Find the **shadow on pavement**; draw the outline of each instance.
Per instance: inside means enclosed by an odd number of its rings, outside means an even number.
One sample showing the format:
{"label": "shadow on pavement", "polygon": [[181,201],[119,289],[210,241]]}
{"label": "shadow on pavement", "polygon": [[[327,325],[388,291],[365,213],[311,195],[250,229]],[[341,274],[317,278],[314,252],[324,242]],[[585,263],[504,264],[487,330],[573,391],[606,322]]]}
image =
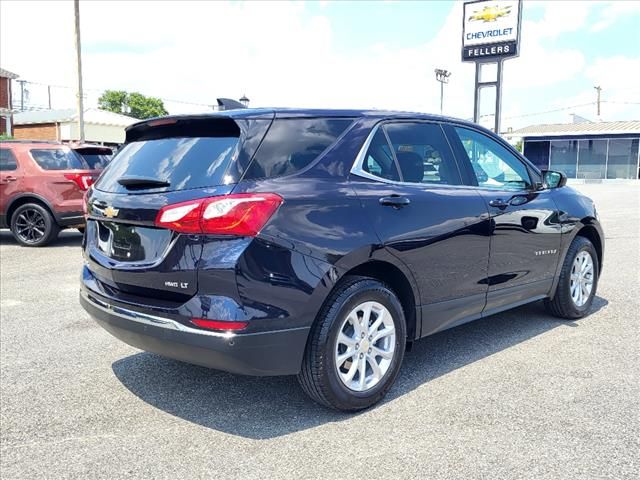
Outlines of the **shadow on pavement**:
{"label": "shadow on pavement", "polygon": [[[41,248],[50,248],[61,247],[76,246],[80,247],[82,242],[83,236],[80,232],[74,229],[67,229],[60,232],[58,239],[45,247],[38,247]],[[6,245],[19,246],[18,242],[14,238],[10,230],[0,230],[0,245]],[[32,247],[24,247],[28,249]]]}
{"label": "shadow on pavement", "polygon": [[[272,438],[332,422],[338,422],[355,416],[329,410],[316,404],[305,396],[298,385],[295,377],[249,377],[234,375],[174,361],[147,353],[139,353],[114,362],[112,368],[117,378],[134,394],[147,403],[168,413],[203,426],[231,434],[254,439]],[[396,384],[384,401],[392,401],[434,379],[558,327],[579,327],[577,323],[557,319],[546,314],[541,301],[517,309],[480,320],[425,338],[415,343],[413,350],[405,355],[404,363]],[[594,313],[608,304],[607,300],[596,296],[592,311]]]}

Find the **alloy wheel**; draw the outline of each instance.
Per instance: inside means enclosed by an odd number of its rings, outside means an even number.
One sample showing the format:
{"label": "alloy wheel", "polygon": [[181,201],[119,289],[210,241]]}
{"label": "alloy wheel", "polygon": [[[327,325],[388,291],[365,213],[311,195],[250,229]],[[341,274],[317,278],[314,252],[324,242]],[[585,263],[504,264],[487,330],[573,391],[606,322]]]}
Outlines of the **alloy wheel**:
{"label": "alloy wheel", "polygon": [[22,211],[21,211],[16,220],[16,233],[24,243],[36,243],[43,239],[47,230],[45,218],[37,209],[27,209]]}
{"label": "alloy wheel", "polygon": [[364,392],[376,386],[386,374],[394,358],[396,339],[396,330],[392,316],[388,309],[378,302],[371,301],[360,304],[347,315],[340,328],[335,347],[335,364],[339,378],[346,387],[357,392]]}
{"label": "alloy wheel", "polygon": [[594,263],[590,253],[584,250],[579,252],[574,261],[572,266],[570,280],[570,291],[572,300],[577,307],[581,307],[586,304],[592,292],[594,281]]}

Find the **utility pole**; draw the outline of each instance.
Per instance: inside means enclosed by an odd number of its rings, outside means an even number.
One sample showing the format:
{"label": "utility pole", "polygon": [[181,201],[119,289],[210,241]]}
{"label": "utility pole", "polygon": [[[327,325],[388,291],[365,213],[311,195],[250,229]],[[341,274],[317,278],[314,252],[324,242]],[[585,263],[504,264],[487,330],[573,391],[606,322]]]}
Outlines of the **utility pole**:
{"label": "utility pole", "polygon": [[83,144],[85,140],[84,123],[83,91],[82,82],[81,46],[80,33],[80,23],[79,0],[74,0],[75,32],[76,65],[77,67],[77,100],[78,118],[79,140]]}
{"label": "utility pole", "polygon": [[600,86],[594,86],[594,88],[597,92],[597,116],[599,120],[601,113],[601,95],[602,87]]}
{"label": "utility pole", "polygon": [[47,85],[48,99],[48,107],[51,111],[51,85]]}
{"label": "utility pole", "polygon": [[441,84],[440,91],[440,114],[443,115],[443,102],[444,88],[444,84],[448,82],[449,77],[451,76],[451,72],[441,69],[435,69],[436,79]]}
{"label": "utility pole", "polygon": [[16,80],[20,85],[20,111],[24,111],[24,86],[27,81],[25,80]]}

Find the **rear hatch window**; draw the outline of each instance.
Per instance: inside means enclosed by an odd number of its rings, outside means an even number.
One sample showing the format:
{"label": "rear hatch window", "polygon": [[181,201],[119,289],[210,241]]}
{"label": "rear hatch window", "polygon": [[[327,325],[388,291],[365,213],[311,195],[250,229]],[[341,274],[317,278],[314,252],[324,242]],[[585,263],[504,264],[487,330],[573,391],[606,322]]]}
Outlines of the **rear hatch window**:
{"label": "rear hatch window", "polygon": [[82,157],[91,169],[98,170],[105,168],[111,159],[112,155],[112,151],[106,148],[88,147],[81,148],[76,148],[74,151]]}
{"label": "rear hatch window", "polygon": [[231,160],[237,152],[239,136],[230,137],[202,137],[168,138],[134,141],[124,146],[109,165],[97,183],[95,189],[113,193],[131,193],[132,189],[118,182],[123,178],[138,178],[153,179],[163,183],[162,191],[174,191],[221,185],[225,183],[224,175]]}

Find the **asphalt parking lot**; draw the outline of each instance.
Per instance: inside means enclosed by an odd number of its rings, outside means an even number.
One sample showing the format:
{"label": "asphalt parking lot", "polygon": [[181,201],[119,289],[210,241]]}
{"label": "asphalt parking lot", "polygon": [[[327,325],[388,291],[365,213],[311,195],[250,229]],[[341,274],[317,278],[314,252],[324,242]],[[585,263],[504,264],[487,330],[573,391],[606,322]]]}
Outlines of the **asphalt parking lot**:
{"label": "asphalt parking lot", "polygon": [[113,338],[91,321],[78,304],[78,276],[81,263],[80,234],[67,230],[51,248],[35,249],[18,248],[8,231],[0,231],[0,389],[1,411],[0,476],[4,479],[49,478],[303,478],[636,478],[640,467],[640,185],[584,185],[579,187],[596,200],[606,234],[605,266],[592,314],[577,322],[563,322],[547,315],[539,303],[447,331],[418,342],[407,356],[398,382],[382,405],[355,416],[331,412],[306,399],[294,377],[270,378],[241,377],[187,365],[135,350]]}

